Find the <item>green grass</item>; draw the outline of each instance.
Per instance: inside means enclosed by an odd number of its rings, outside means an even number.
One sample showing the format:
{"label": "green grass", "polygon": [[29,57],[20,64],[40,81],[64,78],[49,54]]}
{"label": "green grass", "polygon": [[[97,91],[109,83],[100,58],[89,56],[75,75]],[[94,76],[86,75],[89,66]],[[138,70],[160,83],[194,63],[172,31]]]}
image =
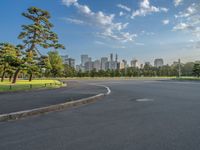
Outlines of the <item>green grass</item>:
{"label": "green grass", "polygon": [[7,80],[3,81],[5,82],[0,82],[0,92],[13,91],[27,90],[38,89],[42,89],[47,88],[49,89],[54,88],[58,88],[64,86],[64,84],[57,80],[33,80],[30,82],[27,80],[17,80],[16,84],[13,84],[11,83]]}
{"label": "green grass", "polygon": [[188,81],[200,81],[200,78],[194,77],[182,77],[178,78],[175,78],[175,80],[176,80],[185,81],[183,80]]}

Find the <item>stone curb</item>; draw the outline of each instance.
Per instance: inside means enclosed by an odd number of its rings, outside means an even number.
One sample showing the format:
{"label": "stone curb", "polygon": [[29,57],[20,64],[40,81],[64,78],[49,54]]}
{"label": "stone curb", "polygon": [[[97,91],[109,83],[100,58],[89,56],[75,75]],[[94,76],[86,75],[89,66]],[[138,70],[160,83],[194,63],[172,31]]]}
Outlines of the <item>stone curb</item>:
{"label": "stone curb", "polygon": [[91,97],[85,98],[78,100],[64,103],[53,105],[52,105],[45,107],[39,108],[23,111],[16,112],[12,113],[4,114],[0,115],[0,122],[7,121],[16,120],[28,117],[30,116],[34,116],[47,113],[50,112],[58,111],[71,108],[76,107],[87,104],[95,102],[100,98],[108,94],[105,94],[102,93]]}

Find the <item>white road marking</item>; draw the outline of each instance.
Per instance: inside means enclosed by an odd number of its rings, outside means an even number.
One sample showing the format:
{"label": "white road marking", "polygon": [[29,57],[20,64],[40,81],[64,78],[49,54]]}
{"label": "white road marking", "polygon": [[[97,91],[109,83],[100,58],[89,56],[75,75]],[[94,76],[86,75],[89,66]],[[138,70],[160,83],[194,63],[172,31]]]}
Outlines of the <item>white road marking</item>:
{"label": "white road marking", "polygon": [[92,85],[106,88],[107,92],[105,95],[109,95],[111,92],[110,88],[107,86],[103,85],[99,85],[92,83],[88,84],[91,85]]}
{"label": "white road marking", "polygon": [[146,98],[142,99],[138,99],[135,101],[139,102],[143,102],[154,101],[153,99],[149,99]]}

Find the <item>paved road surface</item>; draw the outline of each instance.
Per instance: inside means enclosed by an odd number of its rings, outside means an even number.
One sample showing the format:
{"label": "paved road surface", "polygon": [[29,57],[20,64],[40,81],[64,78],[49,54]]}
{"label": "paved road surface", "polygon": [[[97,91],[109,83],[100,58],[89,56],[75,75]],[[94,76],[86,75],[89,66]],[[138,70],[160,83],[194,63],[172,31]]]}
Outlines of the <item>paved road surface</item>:
{"label": "paved road surface", "polygon": [[0,93],[0,114],[9,113],[19,111],[43,107],[56,104],[63,103],[68,101],[75,100],[88,97],[93,96],[100,93],[105,93],[106,89],[102,87],[93,86],[91,85],[87,85],[87,83],[82,84],[75,81],[69,81],[67,87],[60,88],[58,89],[45,90],[37,91],[39,90],[33,91],[23,92],[9,93],[3,94],[5,93]]}
{"label": "paved road surface", "polygon": [[200,150],[200,83],[188,82],[158,81],[99,81],[95,84],[103,84],[109,86],[112,91],[110,95],[105,97],[104,99],[96,103],[73,109],[60,112],[56,112],[45,115],[29,118],[24,120],[0,123],[0,149],[3,150]]}

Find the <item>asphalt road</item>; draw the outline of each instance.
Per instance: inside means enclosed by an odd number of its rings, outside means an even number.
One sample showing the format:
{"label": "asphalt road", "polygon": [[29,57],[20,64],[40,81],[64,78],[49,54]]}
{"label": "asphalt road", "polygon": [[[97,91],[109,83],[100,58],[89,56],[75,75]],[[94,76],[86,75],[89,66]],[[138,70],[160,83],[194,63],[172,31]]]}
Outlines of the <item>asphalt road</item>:
{"label": "asphalt road", "polygon": [[47,106],[66,102],[70,101],[74,101],[79,99],[88,97],[96,95],[100,93],[104,93],[106,92],[105,88],[92,85],[88,85],[87,83],[80,83],[76,81],[68,81],[67,83],[67,87],[60,88],[56,89],[46,90],[36,90],[23,92],[23,91],[19,92],[9,93],[0,93],[0,114],[10,113],[20,111],[43,107]]}
{"label": "asphalt road", "polygon": [[0,123],[0,149],[3,150],[200,150],[200,83],[190,82],[158,81],[90,81],[90,83],[101,84],[109,86],[112,92],[102,100],[92,104],[59,112],[50,113],[48,114],[17,121],[5,122]]}

